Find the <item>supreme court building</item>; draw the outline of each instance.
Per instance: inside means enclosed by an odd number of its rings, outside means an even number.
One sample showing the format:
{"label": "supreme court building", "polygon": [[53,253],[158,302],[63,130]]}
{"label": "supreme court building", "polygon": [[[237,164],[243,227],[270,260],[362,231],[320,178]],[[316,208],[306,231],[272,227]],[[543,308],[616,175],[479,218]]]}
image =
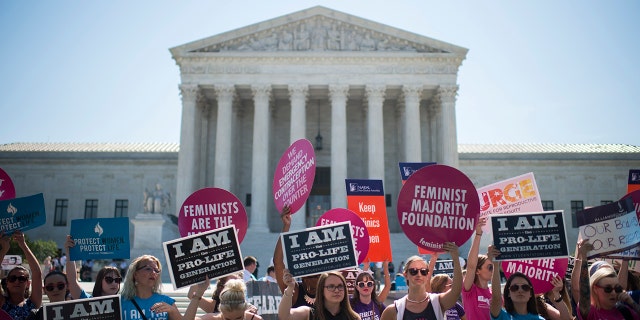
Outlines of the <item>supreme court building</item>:
{"label": "supreme court building", "polygon": [[[180,143],[88,143],[12,143],[0,145],[0,166],[13,179],[18,197],[44,192],[47,217],[47,225],[27,232],[30,237],[56,241],[62,248],[72,219],[127,216],[132,219],[131,234],[133,239],[140,213],[160,213],[167,222],[162,226],[162,242],[179,238],[175,221],[184,200],[193,192],[204,187],[223,188],[235,194],[245,206],[249,220],[249,230],[241,246],[243,254],[256,256],[263,266],[267,266],[281,228],[281,220],[273,202],[272,183],[276,166],[285,150],[296,140],[306,138],[315,145],[316,175],[307,205],[293,216],[292,230],[315,225],[315,219],[328,209],[347,207],[345,179],[383,179],[395,265],[418,251],[401,232],[396,213],[396,201],[402,184],[398,162],[435,162],[455,167],[465,173],[478,188],[529,172],[534,173],[545,210],[564,210],[570,249],[578,236],[573,212],[617,200],[625,194],[628,170],[640,168],[640,146],[605,144],[562,145],[554,144],[498,144],[458,145],[456,134],[456,96],[459,85],[457,81],[458,70],[466,56],[468,49],[322,7],[308,9],[174,47],[170,51],[180,70],[182,107]],[[158,251],[137,251],[163,256],[158,242]],[[149,195],[159,194],[150,202]]]}

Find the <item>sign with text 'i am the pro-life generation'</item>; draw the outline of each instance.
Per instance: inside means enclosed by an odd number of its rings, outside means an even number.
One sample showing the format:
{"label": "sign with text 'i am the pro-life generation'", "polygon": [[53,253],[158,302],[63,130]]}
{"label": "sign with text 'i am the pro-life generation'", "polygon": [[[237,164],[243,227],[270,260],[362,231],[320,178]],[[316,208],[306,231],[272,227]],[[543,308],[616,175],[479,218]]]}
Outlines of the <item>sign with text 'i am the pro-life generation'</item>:
{"label": "sign with text 'i am the pro-life generation'", "polygon": [[563,211],[549,211],[541,213],[513,214],[491,216],[491,224],[494,242],[494,246],[502,253],[494,259],[496,260],[514,260],[563,257],[568,257],[568,249],[563,215]]}
{"label": "sign with text 'i am the pro-life generation'", "polygon": [[274,173],[274,179],[272,187],[275,204],[278,212],[282,212],[284,206],[289,205],[292,214],[297,212],[305,203],[310,194],[313,184],[315,176],[316,162],[313,145],[306,139],[299,139],[292,144],[285,152],[282,156],[278,164]]}
{"label": "sign with text 'i am the pro-life generation'", "polygon": [[43,307],[44,320],[66,320],[71,319],[94,320],[120,320],[122,316],[120,295],[105,296],[59,302],[51,303],[45,303]]}
{"label": "sign with text 'i am the pro-life generation'", "polygon": [[347,199],[347,208],[357,214],[364,223],[367,228],[369,236],[369,249],[364,261],[369,262],[392,261],[391,247],[386,208],[386,203],[382,180],[354,179],[345,179]]}
{"label": "sign with text 'i am the pro-life generation'", "polygon": [[181,237],[235,225],[239,241],[242,242],[247,231],[248,225],[248,220],[245,208],[239,199],[232,193],[224,189],[218,188],[204,188],[194,192],[184,201],[179,213],[178,220],[178,226]]}
{"label": "sign with text 'i am the pro-life generation'", "polygon": [[236,229],[232,226],[228,226],[223,228],[197,234],[162,243],[167,261],[170,277],[175,289],[184,287],[204,281],[206,276],[212,279],[228,275],[244,269],[242,256],[240,250],[239,242],[237,238]]}
{"label": "sign with text 'i am the pro-life generation'", "polygon": [[129,224],[129,219],[125,217],[117,218],[76,219],[71,221],[70,234],[75,244],[69,251],[70,259],[74,261],[81,260],[112,259],[130,259],[130,253]]}
{"label": "sign with text 'i am the pro-life generation'", "polygon": [[427,250],[435,252],[443,252],[442,246],[446,242],[452,242],[461,247],[475,231],[475,226],[479,217],[479,201],[475,187],[469,178],[457,169],[444,165],[429,165],[413,173],[402,187],[398,196],[397,215],[401,226],[406,236],[415,244]]}
{"label": "sign with text 'i am the pro-life generation'", "polygon": [[297,231],[282,233],[280,234],[285,265],[294,277],[299,277],[321,273],[334,270],[340,270],[354,268],[358,265],[351,230],[350,221],[325,226],[309,228]]}
{"label": "sign with text 'i am the pro-life generation'", "polygon": [[46,223],[46,217],[43,193],[33,195],[5,200],[0,201],[0,221],[3,221],[0,225],[0,232],[4,232],[5,235],[10,235],[17,230],[23,231],[30,230],[43,225]]}
{"label": "sign with text 'i am the pro-life generation'", "polygon": [[363,262],[369,250],[369,235],[366,226],[360,217],[352,211],[344,208],[335,208],[329,210],[319,217],[316,226],[321,226],[348,221],[351,223],[351,229],[355,247],[358,264]]}

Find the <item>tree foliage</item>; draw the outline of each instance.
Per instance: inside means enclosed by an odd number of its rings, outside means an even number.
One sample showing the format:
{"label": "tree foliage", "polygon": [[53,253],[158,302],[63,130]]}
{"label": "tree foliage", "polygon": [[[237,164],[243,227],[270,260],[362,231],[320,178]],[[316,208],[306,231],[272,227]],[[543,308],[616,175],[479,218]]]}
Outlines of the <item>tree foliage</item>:
{"label": "tree foliage", "polygon": [[[52,257],[57,256],[59,252],[58,247],[55,241],[51,240],[39,240],[31,241],[26,234],[25,236],[25,240],[27,244],[36,257],[40,262],[44,260],[48,255]],[[10,241],[10,248],[7,254],[10,255],[18,255],[22,256],[24,261],[25,256],[22,250],[15,241]]]}

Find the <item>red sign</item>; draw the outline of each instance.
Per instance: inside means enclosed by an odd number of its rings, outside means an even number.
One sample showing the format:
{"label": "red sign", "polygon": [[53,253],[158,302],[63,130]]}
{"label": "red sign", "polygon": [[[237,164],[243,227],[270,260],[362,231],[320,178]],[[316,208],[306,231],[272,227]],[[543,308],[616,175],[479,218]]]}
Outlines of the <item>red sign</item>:
{"label": "red sign", "polygon": [[475,226],[480,214],[480,207],[476,189],[468,177],[460,171],[452,167],[444,165],[429,165],[413,173],[402,187],[398,199],[397,213],[400,224],[406,236],[415,244],[427,250],[437,252],[443,252],[442,245],[446,242],[453,242],[459,246],[463,245],[475,231]]}
{"label": "red sign", "polygon": [[226,190],[219,188],[203,188],[191,194],[182,204],[178,218],[178,226],[181,237],[185,237],[203,232],[234,225],[237,231],[239,243],[243,240],[248,227],[248,223],[246,211],[239,199],[233,194]]}

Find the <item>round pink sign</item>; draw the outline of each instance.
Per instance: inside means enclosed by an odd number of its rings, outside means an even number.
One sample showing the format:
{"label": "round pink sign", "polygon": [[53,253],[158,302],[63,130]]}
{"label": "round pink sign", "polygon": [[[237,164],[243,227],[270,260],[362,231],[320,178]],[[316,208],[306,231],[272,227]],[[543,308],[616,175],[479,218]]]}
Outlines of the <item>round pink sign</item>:
{"label": "round pink sign", "polygon": [[523,260],[505,261],[501,263],[502,270],[507,278],[516,272],[524,273],[531,280],[535,294],[543,294],[554,288],[551,282],[554,276],[560,276],[563,281],[564,281],[568,264],[568,258],[552,258],[548,259]]}
{"label": "round pink sign", "polygon": [[335,208],[327,211],[318,219],[316,226],[321,226],[343,222],[350,221],[351,223],[351,229],[356,253],[358,261],[358,264],[362,263],[367,255],[369,248],[369,235],[366,226],[360,217],[351,210],[342,208]]}
{"label": "round pink sign", "polygon": [[0,168],[0,200],[5,200],[14,199],[16,196],[14,184],[8,174]]}
{"label": "round pink sign", "polygon": [[237,231],[238,241],[241,243],[247,231],[248,225],[248,221],[246,211],[239,199],[233,194],[226,190],[219,188],[203,188],[191,194],[183,203],[179,211],[178,222],[179,232],[182,237],[234,225]]}
{"label": "round pink sign", "polygon": [[475,225],[480,213],[479,199],[475,187],[468,177],[460,171],[452,167],[444,165],[431,165],[420,169],[411,175],[402,187],[398,197],[397,214],[401,226],[406,236],[416,245],[426,250],[443,253],[442,246],[445,242],[453,242],[459,246],[463,245],[475,231]]}
{"label": "round pink sign", "polygon": [[316,162],[313,145],[307,139],[301,139],[294,142],[286,151],[281,158],[276,168],[272,189],[277,210],[280,212],[285,205],[289,205],[291,209],[291,214],[297,212],[305,203],[311,191],[315,176]]}

